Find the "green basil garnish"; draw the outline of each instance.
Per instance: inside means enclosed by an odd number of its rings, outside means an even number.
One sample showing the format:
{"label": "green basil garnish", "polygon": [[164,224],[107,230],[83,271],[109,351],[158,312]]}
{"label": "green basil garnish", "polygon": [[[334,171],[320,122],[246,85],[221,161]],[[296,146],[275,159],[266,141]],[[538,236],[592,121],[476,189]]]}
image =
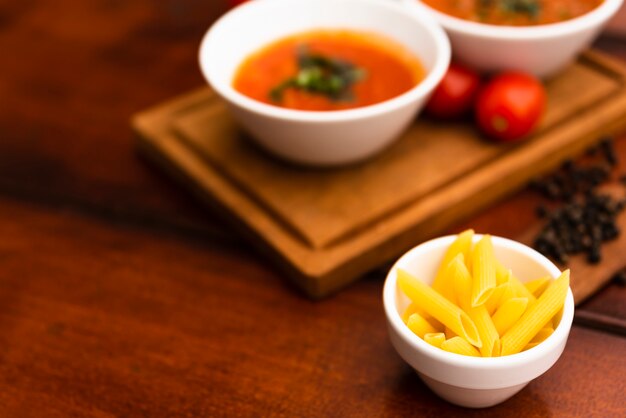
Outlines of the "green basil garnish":
{"label": "green basil garnish", "polygon": [[351,101],[355,98],[351,87],[357,82],[365,78],[367,72],[347,61],[332,58],[319,54],[311,53],[306,46],[301,46],[297,52],[298,73],[293,77],[285,80],[272,89],[269,94],[272,101],[281,102],[285,90],[293,88],[325,96],[334,101]]}

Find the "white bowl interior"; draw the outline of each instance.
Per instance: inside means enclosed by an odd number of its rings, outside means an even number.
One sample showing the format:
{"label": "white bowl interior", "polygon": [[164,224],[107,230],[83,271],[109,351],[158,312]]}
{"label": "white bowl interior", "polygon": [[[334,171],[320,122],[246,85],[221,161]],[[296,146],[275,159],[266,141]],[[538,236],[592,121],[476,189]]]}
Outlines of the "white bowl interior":
{"label": "white bowl interior", "polygon": [[209,81],[216,89],[234,91],[231,86],[234,73],[244,58],[271,42],[290,35],[310,30],[339,28],[375,32],[399,42],[416,55],[428,71],[433,69],[438,57],[437,48],[431,32],[422,25],[416,23],[417,17],[409,13],[401,6],[385,0],[258,0],[239,7],[233,12],[226,14],[212,27],[205,37],[200,50],[200,63]]}

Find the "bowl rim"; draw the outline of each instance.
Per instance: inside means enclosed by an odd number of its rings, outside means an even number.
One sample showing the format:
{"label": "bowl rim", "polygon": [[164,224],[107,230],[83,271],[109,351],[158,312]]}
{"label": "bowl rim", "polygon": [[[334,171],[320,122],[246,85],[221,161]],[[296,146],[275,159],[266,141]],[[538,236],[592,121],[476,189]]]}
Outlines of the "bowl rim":
{"label": "bowl rim", "polygon": [[532,26],[516,26],[496,25],[470,21],[452,16],[439,11],[433,8],[419,0],[404,0],[403,3],[415,9],[432,14],[441,25],[447,30],[470,36],[503,40],[519,41],[530,40],[539,40],[562,37],[600,25],[606,21],[618,11],[624,0],[604,0],[594,9],[580,16],[561,22]]}
{"label": "bowl rim", "polygon": [[[473,357],[444,351],[427,343],[411,331],[402,320],[401,316],[396,307],[396,283],[397,275],[395,271],[403,262],[428,247],[449,246],[458,235],[448,235],[429,240],[412,248],[400,257],[393,265],[387,274],[383,288],[383,300],[384,310],[389,324],[399,336],[413,348],[434,360],[453,366],[486,370],[493,370],[520,366],[535,362],[557,348],[560,343],[568,338],[572,323],[575,309],[573,295],[570,286],[567,293],[560,322],[552,334],[537,346],[522,352],[500,357]],[[555,279],[561,272],[557,266],[544,256],[535,250],[519,242],[501,237],[492,235],[492,241],[495,247],[500,246],[507,247],[533,259],[546,268],[550,275]],[[473,242],[480,239],[484,234],[474,234]]]}
{"label": "bowl rim", "polygon": [[[295,9],[298,1],[290,0],[268,0],[247,2],[230,10],[219,18],[206,32],[200,44],[199,53],[199,61],[202,74],[206,80],[216,92],[226,100],[253,113],[274,119],[302,122],[339,122],[362,119],[391,112],[408,105],[426,96],[433,91],[443,77],[448,68],[451,57],[451,48],[449,40],[445,32],[438,24],[427,17],[418,15],[414,13],[407,13],[407,9],[401,4],[386,0],[316,0],[315,3],[334,3],[339,2],[352,3],[361,7],[385,8],[422,26],[430,35],[436,51],[435,61],[432,69],[428,70],[426,76],[415,86],[409,90],[397,96],[379,103],[352,109],[331,111],[307,111],[283,108],[259,102],[236,91],[230,83],[215,82],[210,69],[211,56],[216,49],[212,40],[214,34],[238,15],[251,10],[257,9],[259,14],[264,8],[278,5]],[[377,31],[386,36],[382,31]]]}

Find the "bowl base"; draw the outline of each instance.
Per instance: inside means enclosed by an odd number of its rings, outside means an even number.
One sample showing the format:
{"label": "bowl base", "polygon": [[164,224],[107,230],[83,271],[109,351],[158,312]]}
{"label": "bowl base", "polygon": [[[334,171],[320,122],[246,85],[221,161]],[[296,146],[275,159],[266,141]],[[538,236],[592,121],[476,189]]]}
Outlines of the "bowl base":
{"label": "bowl base", "polygon": [[528,382],[509,387],[494,389],[477,389],[465,388],[449,385],[433,379],[418,372],[420,377],[429,388],[439,396],[449,402],[461,406],[471,408],[482,408],[494,406],[510,398],[526,386]]}

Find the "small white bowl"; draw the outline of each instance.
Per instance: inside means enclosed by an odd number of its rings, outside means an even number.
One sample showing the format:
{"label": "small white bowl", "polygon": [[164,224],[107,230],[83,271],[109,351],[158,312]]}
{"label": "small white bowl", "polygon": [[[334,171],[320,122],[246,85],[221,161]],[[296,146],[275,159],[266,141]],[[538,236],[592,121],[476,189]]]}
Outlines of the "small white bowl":
{"label": "small white bowl", "polygon": [[440,12],[417,0],[403,0],[406,6],[421,15],[431,15],[442,25],[450,38],[455,59],[481,71],[492,72],[507,70],[519,70],[531,73],[539,77],[549,77],[564,69],[584,49],[589,46],[600,32],[603,26],[619,9],[623,0],[605,0],[595,9],[579,17],[558,23],[533,26],[504,26],[479,23],[461,19]]}
{"label": "small white bowl", "polygon": [[[389,334],[392,344],[398,353],[418,374],[427,385],[442,398],[457,405],[475,408],[488,407],[502,402],[514,395],[535,378],[547,371],[559,358],[566,344],[574,315],[574,302],[571,288],[568,292],[559,324],[552,335],[535,347],[520,353],[501,357],[479,358],[450,353],[430,345],[410,331],[400,317],[410,302],[397,286],[396,279],[397,268],[402,268],[427,283],[431,283],[446,250],[456,237],[447,236],[423,243],[404,254],[392,267],[384,283],[383,300]],[[548,275],[557,278],[561,271],[548,259],[536,251],[520,243],[503,238],[492,237],[496,257],[522,281],[529,280]],[[474,243],[482,236],[475,235]]]}
{"label": "small white bowl", "polygon": [[[262,147],[278,156],[299,163],[314,165],[335,165],[349,163],[370,157],[393,142],[409,125],[444,75],[450,60],[449,42],[443,30],[427,16],[418,16],[408,12],[402,5],[383,0],[256,0],[233,9],[217,21],[206,34],[201,44],[199,57],[202,73],[213,88],[228,104],[234,116]],[[318,112],[286,109],[258,102],[234,90],[231,83],[236,70],[246,57],[271,42],[292,34],[314,29],[342,28],[374,32],[390,38],[405,46],[417,56],[427,71],[425,79],[406,93],[378,104],[349,110]]]}

